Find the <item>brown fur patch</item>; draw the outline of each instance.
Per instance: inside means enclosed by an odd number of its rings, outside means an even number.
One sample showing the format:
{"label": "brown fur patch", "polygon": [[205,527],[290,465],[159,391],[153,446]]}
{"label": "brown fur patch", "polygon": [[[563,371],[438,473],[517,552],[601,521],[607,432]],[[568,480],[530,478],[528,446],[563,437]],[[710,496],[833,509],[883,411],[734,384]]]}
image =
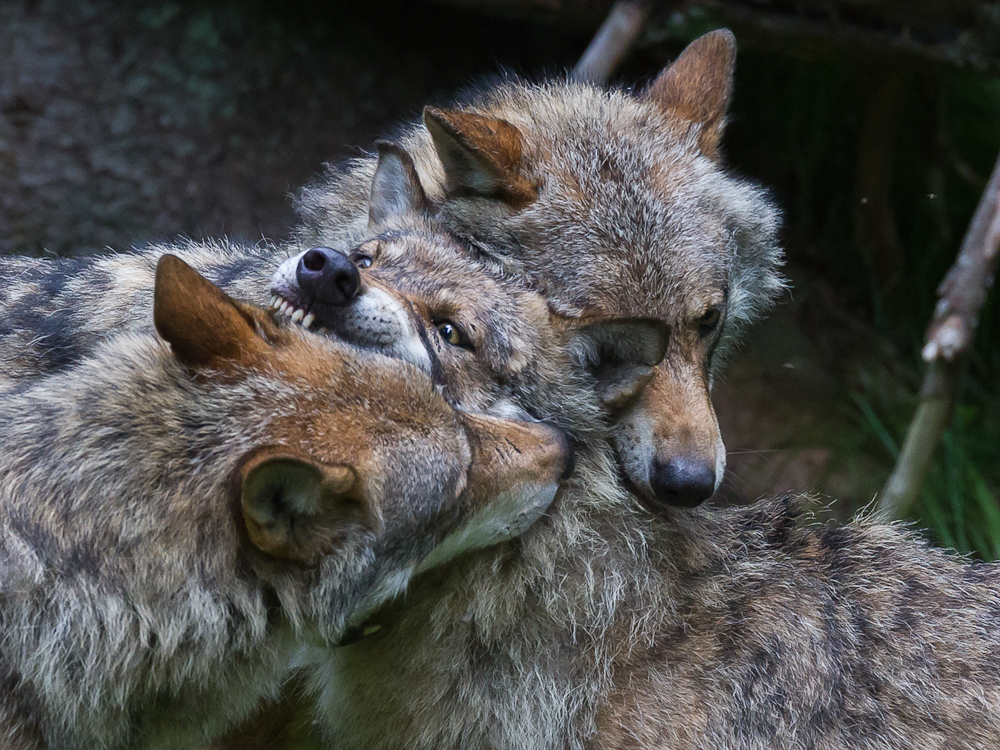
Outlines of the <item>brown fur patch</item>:
{"label": "brown fur patch", "polygon": [[190,366],[223,367],[254,361],[265,352],[266,344],[256,332],[257,327],[251,314],[237,305],[217,287],[202,277],[180,258],[167,254],[158,261],[154,297],[154,323],[161,336],[168,341],[178,358]]}
{"label": "brown fur patch", "polygon": [[522,139],[519,129],[504,120],[478,114],[425,107],[424,121],[437,147],[438,154],[445,165],[449,192],[467,192],[498,197],[517,210],[535,200],[539,186],[521,175]]}
{"label": "brown fur patch", "polygon": [[662,72],[646,92],[646,96],[655,101],[664,109],[682,120],[702,126],[698,138],[700,150],[713,161],[719,159],[719,147],[725,116],[732,93],[736,51],[735,36],[725,28],[706,34],[692,42],[674,63]]}

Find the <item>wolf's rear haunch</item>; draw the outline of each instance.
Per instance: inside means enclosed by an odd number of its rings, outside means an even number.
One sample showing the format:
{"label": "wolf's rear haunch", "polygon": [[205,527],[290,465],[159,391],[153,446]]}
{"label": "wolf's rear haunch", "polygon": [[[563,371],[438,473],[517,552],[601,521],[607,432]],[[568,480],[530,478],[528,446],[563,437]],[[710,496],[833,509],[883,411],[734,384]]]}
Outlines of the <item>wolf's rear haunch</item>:
{"label": "wolf's rear haunch", "polygon": [[[456,414],[425,377],[407,364],[278,326],[261,310],[233,301],[175,257],[167,256],[158,265],[154,312],[156,327],[168,344],[149,335],[121,335],[67,372],[0,393],[0,706],[0,745],[18,750],[83,750],[146,747],[198,747],[279,688],[296,641],[336,642],[355,618],[400,592],[432,551],[441,563],[455,533],[465,541],[482,517],[497,527],[496,497],[521,524],[545,511],[568,460],[567,442],[551,427]],[[483,544],[507,539],[496,533]]]}

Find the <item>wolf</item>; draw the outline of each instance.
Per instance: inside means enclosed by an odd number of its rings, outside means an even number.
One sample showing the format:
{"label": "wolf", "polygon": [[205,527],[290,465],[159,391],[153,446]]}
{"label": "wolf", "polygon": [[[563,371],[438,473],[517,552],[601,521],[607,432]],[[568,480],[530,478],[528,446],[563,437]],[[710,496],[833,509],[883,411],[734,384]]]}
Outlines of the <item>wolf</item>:
{"label": "wolf", "polygon": [[[652,509],[665,503],[692,506],[710,496],[722,480],[726,456],[710,397],[710,383],[744,327],[766,309],[780,290],[777,210],[761,189],[727,172],[720,157],[720,144],[731,88],[736,43],[724,29],[696,40],[644,92],[606,91],[587,84],[555,80],[536,85],[509,78],[486,88],[452,109],[425,109],[423,122],[404,127],[395,140],[411,155],[415,174],[425,190],[419,205],[465,244],[508,275],[527,280],[559,315],[585,320],[658,321],[671,331],[666,359],[639,386],[617,394],[612,404],[616,453],[623,476]],[[64,367],[101,337],[141,319],[153,263],[141,252],[97,260],[12,262],[0,259],[0,273],[12,282],[0,292],[0,378],[15,379],[26,369]],[[289,252],[298,263],[314,248],[327,247],[347,255],[370,238],[369,194],[380,157],[375,154],[343,164],[303,191],[298,202],[301,221]],[[284,258],[276,246],[243,249],[221,242],[212,252],[186,258],[217,284],[261,303],[267,301],[266,278]],[[286,283],[274,291],[296,296]]]}
{"label": "wolf", "polygon": [[[746,508],[694,510],[664,506],[656,517],[643,516],[612,467],[611,444],[580,432],[576,474],[563,485],[548,515],[515,542],[453,562],[365,620],[372,634],[335,649],[317,648],[300,657],[317,702],[316,717],[329,748],[599,748],[603,747],[846,748],[922,747],[926,741],[988,748],[1000,740],[1000,661],[993,658],[1000,636],[1000,568],[966,563],[934,550],[900,528],[863,518],[845,526],[810,524],[804,498],[774,498]],[[489,325],[435,307],[430,294],[453,274],[445,264],[436,283],[433,268],[462,249],[435,254],[435,243],[454,242],[449,232],[420,215],[420,182],[403,149],[384,144],[370,195],[371,231],[383,230],[345,256],[332,249],[285,263],[275,280],[277,290],[295,266],[294,291],[314,316],[309,325],[330,324],[348,341],[379,340],[393,355],[441,372],[442,383],[475,381],[486,371],[462,369],[461,359],[444,357],[446,338],[458,350]],[[544,398],[507,374],[509,402],[530,414],[543,409],[569,432],[589,419],[574,391],[546,390]],[[377,313],[389,305],[366,306],[366,294],[404,289],[410,303],[398,305],[414,322],[388,321]],[[604,385],[599,368],[589,373],[594,394],[618,392],[618,384]],[[393,274],[400,265],[424,269],[409,281]],[[459,305],[477,290],[455,286],[451,296]],[[501,296],[482,282],[477,288],[492,300]],[[290,316],[305,324],[304,309],[297,306]],[[280,309],[289,314],[288,298],[280,298]]]}
{"label": "wolf", "polygon": [[[658,319],[671,328],[668,353],[643,390],[618,406],[614,443],[623,474],[648,505],[696,505],[716,491],[725,467],[725,450],[709,395],[712,380],[743,329],[769,307],[782,288],[777,211],[762,189],[726,171],[719,149],[732,87],[736,43],[731,33],[720,29],[695,40],[644,92],[608,91],[584,83],[555,80],[533,85],[510,77],[475,93],[450,109],[425,108],[422,122],[403,128],[394,138],[411,156],[428,205],[454,234],[511,273],[525,278],[557,312],[571,316]],[[368,190],[378,159],[362,158],[335,169],[303,191],[297,204],[302,219],[297,236],[303,251],[320,245],[347,252],[364,240]]]}
{"label": "wolf", "polygon": [[122,333],[66,372],[19,384],[0,393],[0,636],[0,736],[15,750],[70,748],[183,748],[205,741],[279,687],[293,646],[303,638],[320,643],[339,642],[355,620],[403,590],[410,578],[469,550],[511,539],[544,513],[569,462],[569,446],[558,430],[542,425],[455,412],[425,375],[405,363],[280,326],[262,310],[233,301],[174,256],[163,256],[157,266],[153,314],[160,337]]}

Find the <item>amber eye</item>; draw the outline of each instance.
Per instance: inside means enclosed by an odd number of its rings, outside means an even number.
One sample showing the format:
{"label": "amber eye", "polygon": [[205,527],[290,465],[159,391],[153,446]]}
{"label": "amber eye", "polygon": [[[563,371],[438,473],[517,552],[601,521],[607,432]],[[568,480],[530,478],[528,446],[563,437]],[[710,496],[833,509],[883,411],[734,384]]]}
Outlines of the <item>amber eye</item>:
{"label": "amber eye", "polygon": [[371,266],[373,261],[372,257],[366,254],[358,254],[352,258],[353,261],[358,268],[365,269]]}
{"label": "amber eye", "polygon": [[451,345],[471,348],[471,345],[467,337],[460,328],[448,320],[441,320],[434,323],[442,338]]}
{"label": "amber eye", "polygon": [[718,324],[721,318],[721,311],[717,308],[711,308],[699,319],[699,326],[702,333],[707,333],[713,330]]}

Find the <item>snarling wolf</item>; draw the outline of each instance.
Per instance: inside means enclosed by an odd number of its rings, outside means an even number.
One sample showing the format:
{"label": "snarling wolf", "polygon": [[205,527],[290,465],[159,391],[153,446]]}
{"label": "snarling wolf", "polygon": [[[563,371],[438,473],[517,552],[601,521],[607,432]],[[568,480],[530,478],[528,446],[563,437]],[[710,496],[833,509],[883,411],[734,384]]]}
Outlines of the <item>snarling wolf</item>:
{"label": "snarling wolf", "polygon": [[[507,79],[447,110],[426,108],[422,124],[405,127],[396,139],[411,156],[427,202],[452,232],[511,273],[527,278],[556,311],[566,315],[657,319],[672,327],[668,355],[640,395],[620,407],[614,439],[620,465],[638,493],[652,504],[696,505],[713,493],[722,479],[726,455],[708,393],[712,377],[744,327],[767,307],[780,289],[776,210],[758,188],[729,174],[721,165],[720,140],[732,87],[735,44],[729,31],[716,31],[697,40],[641,94],[602,90],[586,84],[552,81],[537,85]],[[346,252],[364,239],[368,190],[377,160],[366,157],[334,171],[301,194],[301,247],[326,246]]]}
{"label": "snarling wolf", "polygon": [[0,391],[0,736],[6,749],[35,750],[197,746],[277,689],[297,639],[336,643],[354,621],[401,591],[413,575],[443,563],[461,552],[508,540],[531,524],[547,507],[570,457],[565,439],[551,427],[454,412],[425,375],[405,363],[279,326],[263,311],[231,300],[174,256],[163,257],[157,269],[153,315],[161,337],[122,334],[69,370]]}

